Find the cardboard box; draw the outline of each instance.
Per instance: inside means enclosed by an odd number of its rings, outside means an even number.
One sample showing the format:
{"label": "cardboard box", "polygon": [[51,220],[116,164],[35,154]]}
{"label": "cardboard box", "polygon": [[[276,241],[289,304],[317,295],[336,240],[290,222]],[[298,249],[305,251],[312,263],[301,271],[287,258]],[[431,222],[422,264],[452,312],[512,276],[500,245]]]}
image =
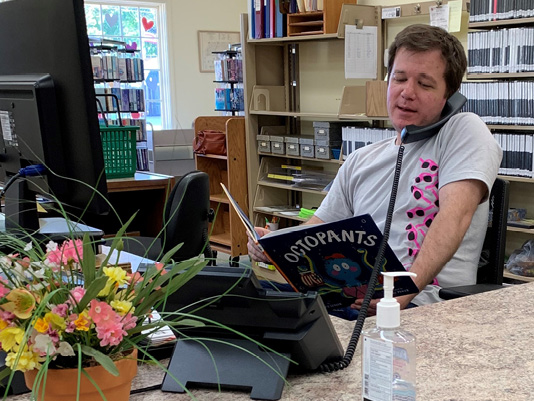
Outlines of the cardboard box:
{"label": "cardboard box", "polygon": [[366,115],[369,117],[388,117],[387,106],[387,81],[366,81]]}

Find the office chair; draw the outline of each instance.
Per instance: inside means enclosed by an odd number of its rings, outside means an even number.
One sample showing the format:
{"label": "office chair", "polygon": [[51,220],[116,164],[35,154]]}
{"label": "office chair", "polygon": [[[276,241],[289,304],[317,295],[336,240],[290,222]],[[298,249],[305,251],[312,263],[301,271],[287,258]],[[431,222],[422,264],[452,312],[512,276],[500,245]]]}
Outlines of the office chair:
{"label": "office chair", "polygon": [[462,286],[440,289],[439,294],[441,298],[446,300],[502,288],[505,253],[507,223],[509,196],[509,182],[503,179],[497,178],[494,183],[491,191],[489,200],[490,204],[490,214],[485,238],[481,254],[477,276],[477,283],[473,285]]}
{"label": "office chair", "polygon": [[205,172],[197,171],[191,171],[183,176],[174,186],[168,198],[164,213],[163,227],[158,237],[124,237],[124,251],[153,260],[157,260],[178,244],[183,243],[183,246],[171,257],[175,261],[180,261],[199,256],[202,252],[205,258],[212,259],[212,253],[208,239],[208,224],[213,218],[213,211],[210,207],[209,177]]}

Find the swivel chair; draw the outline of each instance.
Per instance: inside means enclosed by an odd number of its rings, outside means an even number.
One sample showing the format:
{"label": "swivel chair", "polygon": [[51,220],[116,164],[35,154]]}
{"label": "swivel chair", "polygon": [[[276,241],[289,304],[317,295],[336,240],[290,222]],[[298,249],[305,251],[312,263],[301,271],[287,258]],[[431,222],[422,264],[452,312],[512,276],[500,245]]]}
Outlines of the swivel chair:
{"label": "swivel chair", "polygon": [[213,217],[213,211],[210,207],[209,177],[205,172],[197,171],[191,171],[183,176],[175,185],[170,194],[165,208],[163,226],[158,237],[124,237],[124,251],[153,260],[157,260],[177,245],[183,243],[182,247],[175,252],[171,259],[175,261],[180,261],[196,257],[203,253],[205,258],[212,259],[212,253],[208,238],[208,226]]}
{"label": "swivel chair", "polygon": [[509,182],[503,179],[497,178],[494,183],[489,197],[490,207],[490,212],[486,234],[481,254],[477,276],[477,283],[473,285],[460,286],[440,289],[439,293],[439,297],[446,300],[502,288],[505,253],[507,222],[509,198]]}

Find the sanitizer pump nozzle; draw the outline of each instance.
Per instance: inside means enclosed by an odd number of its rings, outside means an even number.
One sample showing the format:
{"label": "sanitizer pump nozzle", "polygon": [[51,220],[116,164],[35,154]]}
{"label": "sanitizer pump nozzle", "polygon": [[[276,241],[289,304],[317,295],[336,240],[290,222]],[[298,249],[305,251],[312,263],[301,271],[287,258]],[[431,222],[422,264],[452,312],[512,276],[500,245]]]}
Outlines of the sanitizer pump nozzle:
{"label": "sanitizer pump nozzle", "polygon": [[411,272],[382,272],[384,279],[384,296],[377,305],[377,322],[376,320],[377,327],[384,328],[395,328],[400,326],[400,306],[396,299],[393,297],[394,281],[395,277],[404,276],[409,276],[416,277],[416,274]]}

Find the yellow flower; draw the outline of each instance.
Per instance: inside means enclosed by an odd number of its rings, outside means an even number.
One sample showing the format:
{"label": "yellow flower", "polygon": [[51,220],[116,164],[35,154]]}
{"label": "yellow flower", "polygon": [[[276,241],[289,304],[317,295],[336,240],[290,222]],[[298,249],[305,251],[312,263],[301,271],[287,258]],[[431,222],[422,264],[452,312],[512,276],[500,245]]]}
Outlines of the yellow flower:
{"label": "yellow flower", "polygon": [[15,348],[16,346],[21,344],[24,336],[24,332],[21,328],[15,327],[8,327],[0,332],[0,342],[4,351],[8,352]]}
{"label": "yellow flower", "polygon": [[88,315],[86,311],[83,311],[74,322],[75,325],[77,330],[82,331],[89,331],[90,325],[90,320],[88,319]]}
{"label": "yellow flower", "polygon": [[8,322],[4,321],[6,320],[0,319],[0,331],[4,329],[8,326]]}
{"label": "yellow flower", "polygon": [[112,300],[110,304],[114,310],[118,312],[120,315],[124,315],[129,312],[133,313],[135,309],[135,308],[132,307],[132,303],[128,301],[126,301]]}
{"label": "yellow flower", "polygon": [[35,307],[36,301],[32,293],[25,289],[19,288],[13,290],[5,297],[9,302],[2,305],[1,306],[4,310],[12,312],[17,318],[22,319],[27,319],[31,316],[32,312]]}
{"label": "yellow flower", "polygon": [[49,312],[45,314],[45,320],[51,325],[54,330],[57,330],[64,331],[66,327],[66,324],[64,318],[52,312]]}
{"label": "yellow flower", "polygon": [[127,283],[127,274],[125,270],[119,267],[104,267],[103,271],[106,276],[107,276],[115,283],[122,285]]}
{"label": "yellow flower", "polygon": [[8,352],[5,360],[5,364],[13,370],[18,370],[23,372],[35,369],[39,369],[41,367],[41,363],[46,359],[39,356],[39,354],[34,352],[25,345],[20,355],[18,362],[16,362],[18,355],[18,350],[12,352]]}
{"label": "yellow flower", "polygon": [[38,332],[40,333],[44,333],[48,330],[49,326],[48,322],[44,319],[42,318],[38,318],[34,325],[34,329]]}
{"label": "yellow flower", "polygon": [[104,288],[99,292],[97,296],[100,297],[105,297],[109,295],[112,289],[115,286],[113,281],[112,280],[108,278],[108,279]]}

